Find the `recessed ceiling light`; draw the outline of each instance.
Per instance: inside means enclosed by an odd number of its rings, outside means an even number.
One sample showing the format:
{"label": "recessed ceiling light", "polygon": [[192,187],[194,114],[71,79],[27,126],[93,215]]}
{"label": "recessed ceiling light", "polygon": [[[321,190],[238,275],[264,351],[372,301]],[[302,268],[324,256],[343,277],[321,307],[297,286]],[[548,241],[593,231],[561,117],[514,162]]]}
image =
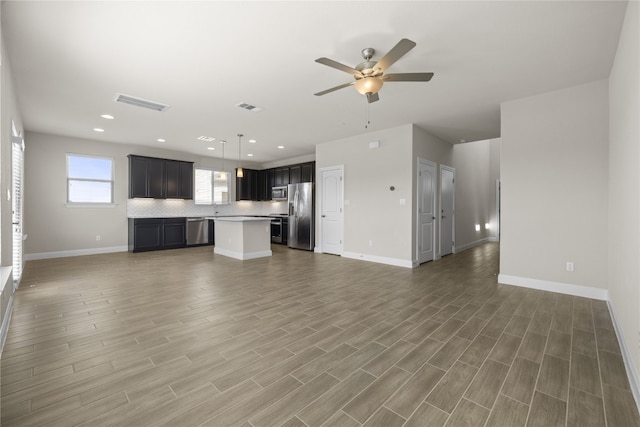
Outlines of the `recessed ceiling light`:
{"label": "recessed ceiling light", "polygon": [[162,142],[160,143],[165,142],[166,142],[166,140],[161,138],[159,138],[158,137],[157,142]]}
{"label": "recessed ceiling light", "polygon": [[110,120],[114,119],[114,116],[108,114],[104,114],[100,116],[102,117],[102,118]]}
{"label": "recessed ceiling light", "polygon": [[104,132],[104,129],[100,128],[94,128],[93,130],[96,132]]}
{"label": "recessed ceiling light", "polygon": [[255,143],[258,142],[254,139],[250,139],[249,142],[251,143]]}
{"label": "recessed ceiling light", "polygon": [[253,154],[250,153],[246,155],[249,157],[253,157]]}
{"label": "recessed ceiling light", "polygon": [[208,150],[215,150],[215,147],[207,147]]}
{"label": "recessed ceiling light", "polygon": [[205,136],[201,136],[196,139],[207,142],[211,142],[215,140],[215,138],[213,137]]}
{"label": "recessed ceiling light", "polygon": [[281,145],[277,146],[278,149],[284,149],[285,147]]}

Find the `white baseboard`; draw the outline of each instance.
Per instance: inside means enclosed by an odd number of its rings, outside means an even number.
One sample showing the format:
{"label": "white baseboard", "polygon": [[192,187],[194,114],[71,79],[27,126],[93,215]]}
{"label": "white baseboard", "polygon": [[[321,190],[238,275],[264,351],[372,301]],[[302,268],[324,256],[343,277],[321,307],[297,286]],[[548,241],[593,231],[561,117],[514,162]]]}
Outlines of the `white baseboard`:
{"label": "white baseboard", "polygon": [[6,310],[4,318],[2,320],[2,325],[0,329],[0,355],[1,357],[4,347],[7,336],[12,314],[14,303],[13,305],[14,299],[13,294],[9,300]]}
{"label": "white baseboard", "polygon": [[599,288],[595,288],[578,285],[534,279],[522,277],[499,274],[498,277],[498,282],[504,284],[553,292],[594,299],[608,301],[608,290]]}
{"label": "white baseboard", "polygon": [[73,250],[26,254],[24,255],[25,261],[58,258],[100,254],[120,252],[128,252],[128,246],[117,246],[115,247],[110,247],[94,248]]}
{"label": "white baseboard", "polygon": [[242,260],[246,260],[272,256],[272,251],[270,250],[253,252],[245,253],[232,251],[225,249],[214,247],[214,254],[217,254],[237,259]]}
{"label": "white baseboard", "polygon": [[406,260],[384,257],[375,256],[371,255],[355,253],[351,252],[343,252],[342,256],[346,258],[353,259],[361,260],[378,263],[409,268],[414,268],[412,260]]}
{"label": "white baseboard", "polygon": [[458,245],[455,246],[454,253],[458,253],[467,249],[484,244],[485,243],[489,242],[489,238],[484,238],[462,245],[458,246]]}
{"label": "white baseboard", "polygon": [[636,375],[632,361],[632,358],[624,339],[623,338],[622,331],[617,322],[614,310],[609,300],[608,299],[607,303],[614,327],[618,342],[621,348],[622,355],[631,389],[633,395],[638,408],[640,411],[640,380]]}

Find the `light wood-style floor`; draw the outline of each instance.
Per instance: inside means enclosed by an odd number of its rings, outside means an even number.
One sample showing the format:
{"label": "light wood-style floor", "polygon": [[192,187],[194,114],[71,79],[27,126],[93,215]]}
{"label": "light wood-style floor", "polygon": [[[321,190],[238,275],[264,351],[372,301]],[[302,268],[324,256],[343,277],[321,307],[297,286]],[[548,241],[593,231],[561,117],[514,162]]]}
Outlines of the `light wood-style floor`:
{"label": "light wood-style floor", "polygon": [[497,284],[498,244],[486,244],[410,270],[273,246],[273,258],[240,261],[213,254],[210,246],[140,254],[122,253],[28,262],[15,302],[15,309],[2,359],[2,425],[91,426],[113,425],[226,426],[500,426],[640,426],[639,418],[606,302]]}

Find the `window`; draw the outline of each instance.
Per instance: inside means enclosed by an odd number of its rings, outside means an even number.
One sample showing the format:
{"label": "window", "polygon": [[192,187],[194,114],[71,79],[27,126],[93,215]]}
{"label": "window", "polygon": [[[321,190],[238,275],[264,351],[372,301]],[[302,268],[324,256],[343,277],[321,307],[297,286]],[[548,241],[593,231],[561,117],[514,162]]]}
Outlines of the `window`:
{"label": "window", "polygon": [[113,204],[113,159],[109,158],[74,154],[67,154],[67,202],[71,204]]}
{"label": "window", "polygon": [[195,204],[208,205],[218,205],[229,204],[229,174],[226,172],[203,169],[195,169],[195,195],[194,200]]}

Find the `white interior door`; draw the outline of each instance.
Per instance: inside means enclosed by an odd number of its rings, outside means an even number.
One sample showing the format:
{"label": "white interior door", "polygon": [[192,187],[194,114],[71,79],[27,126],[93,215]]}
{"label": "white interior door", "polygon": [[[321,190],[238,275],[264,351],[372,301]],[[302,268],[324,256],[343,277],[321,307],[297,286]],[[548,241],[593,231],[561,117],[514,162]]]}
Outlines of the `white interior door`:
{"label": "white interior door", "polygon": [[443,256],[453,253],[455,245],[454,235],[455,237],[455,208],[454,204],[455,196],[455,169],[447,166],[440,166],[441,193],[440,198],[441,201],[440,206],[441,210],[440,215],[440,255]]}
{"label": "white interior door", "polygon": [[343,251],[343,224],[344,220],[343,209],[343,166],[327,168],[321,169],[321,195],[320,206],[321,248],[322,252],[341,255]]}
{"label": "white interior door", "polygon": [[435,211],[436,167],[434,163],[423,159],[418,159],[418,174],[417,178],[418,202],[418,229],[417,250],[419,263],[423,263],[434,259],[435,223],[436,215]]}

